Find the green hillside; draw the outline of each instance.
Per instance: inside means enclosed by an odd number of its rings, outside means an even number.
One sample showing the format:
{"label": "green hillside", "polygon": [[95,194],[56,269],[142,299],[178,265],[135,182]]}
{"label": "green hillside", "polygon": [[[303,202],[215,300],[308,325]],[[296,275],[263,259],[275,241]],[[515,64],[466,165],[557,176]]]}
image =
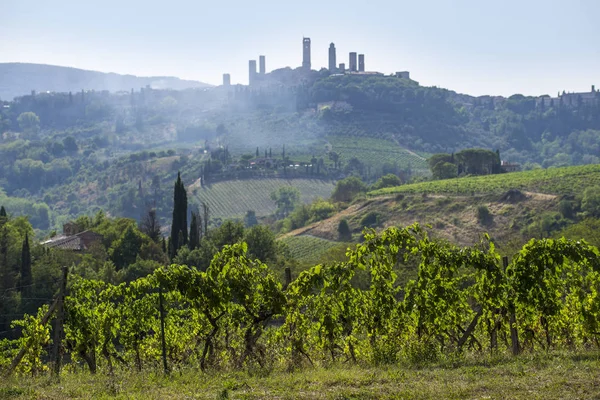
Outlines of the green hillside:
{"label": "green hillside", "polygon": [[328,198],[334,189],[334,182],[315,179],[297,179],[289,180],[272,178],[274,179],[259,179],[237,180],[219,182],[200,188],[197,182],[189,188],[188,197],[191,203],[207,202],[210,208],[211,216],[217,218],[228,218],[243,217],[248,210],[254,210],[257,216],[265,216],[273,213],[276,209],[275,202],[269,197],[272,192],[283,186],[293,186],[299,189],[301,193],[301,202],[308,203],[319,197]]}
{"label": "green hillside", "polygon": [[289,236],[280,240],[287,245],[293,258],[308,265],[314,265],[319,263],[321,256],[329,249],[339,246],[340,243],[309,235],[303,235],[299,236]]}
{"label": "green hillside", "polygon": [[433,193],[456,194],[476,194],[499,193],[511,189],[517,189],[542,193],[562,195],[566,194],[581,193],[586,187],[600,185],[600,164],[556,168],[540,169],[520,172],[492,175],[468,177],[462,178],[423,182],[378,190],[370,193],[372,196],[401,193]]}
{"label": "green hillside", "polygon": [[422,156],[410,151],[391,140],[350,136],[330,136],[326,138],[331,146],[331,150],[339,154],[344,162],[348,162],[351,158],[356,158],[362,162],[365,166],[369,166],[373,171],[381,169],[386,163],[389,167],[395,165],[400,168],[405,169],[410,167],[413,173],[420,174],[429,174],[429,169],[427,163],[426,158]]}

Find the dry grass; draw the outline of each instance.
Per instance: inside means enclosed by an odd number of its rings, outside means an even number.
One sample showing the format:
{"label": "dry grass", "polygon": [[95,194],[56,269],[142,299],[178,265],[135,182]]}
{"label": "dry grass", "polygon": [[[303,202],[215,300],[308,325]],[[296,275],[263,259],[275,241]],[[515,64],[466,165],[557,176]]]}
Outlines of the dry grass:
{"label": "dry grass", "polygon": [[[478,242],[484,233],[488,233],[499,243],[507,242],[519,233],[512,228],[515,221],[524,226],[528,223],[529,215],[558,210],[558,201],[555,196],[549,195],[528,193],[527,198],[517,204],[508,204],[500,201],[498,196],[406,195],[401,199],[397,199],[393,196],[382,196],[355,203],[348,208],[328,219],[314,223],[288,233],[283,237],[288,237],[308,234],[330,240],[337,240],[337,229],[340,219],[347,218],[354,232],[362,231],[361,219],[370,212],[377,212],[382,218],[378,229],[394,226],[407,226],[416,222],[423,225],[430,224],[435,228],[430,234],[462,246],[472,245]],[[477,219],[477,208],[481,205],[485,205],[493,216],[493,222],[488,225],[481,225]]]}

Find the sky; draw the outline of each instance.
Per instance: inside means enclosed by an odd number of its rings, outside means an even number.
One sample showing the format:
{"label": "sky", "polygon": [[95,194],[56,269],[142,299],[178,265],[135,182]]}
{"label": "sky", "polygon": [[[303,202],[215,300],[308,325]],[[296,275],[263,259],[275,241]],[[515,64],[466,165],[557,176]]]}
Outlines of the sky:
{"label": "sky", "polygon": [[383,72],[410,71],[411,78],[426,86],[437,86],[473,95],[537,95],[589,91],[593,83],[600,88],[600,0],[361,0],[332,1],[238,0],[167,1],[137,0],[0,0],[0,62],[32,62],[143,76],[173,76],[216,84],[221,84],[223,73],[231,73],[233,83],[248,84],[248,61],[266,55],[267,71],[288,66],[295,68],[302,63],[302,37],[310,37],[312,42],[312,68],[317,69],[328,66],[328,47],[332,41],[336,45],[338,62],[348,63],[348,52],[364,53],[366,70]]}

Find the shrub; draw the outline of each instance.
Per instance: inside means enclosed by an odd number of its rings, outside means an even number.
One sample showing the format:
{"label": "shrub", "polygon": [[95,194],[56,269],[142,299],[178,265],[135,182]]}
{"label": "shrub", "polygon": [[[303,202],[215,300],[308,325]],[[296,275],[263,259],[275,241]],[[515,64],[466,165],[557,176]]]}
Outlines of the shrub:
{"label": "shrub", "polygon": [[364,227],[374,227],[378,225],[380,221],[380,214],[374,211],[371,211],[364,216],[361,221],[361,225]]}
{"label": "shrub", "polygon": [[341,219],[338,225],[338,229],[339,239],[343,241],[347,241],[351,240],[351,231],[347,220],[345,219]]}
{"label": "shrub", "polygon": [[486,205],[480,205],[477,210],[477,216],[478,222],[482,225],[490,225],[493,221],[493,216]]}
{"label": "shrub", "polygon": [[598,217],[600,216],[600,186],[593,186],[585,189],[581,205],[582,210],[588,215]]}
{"label": "shrub", "polygon": [[575,216],[574,210],[574,206],[572,201],[567,200],[563,200],[559,202],[558,208],[560,213],[564,218],[571,219]]}
{"label": "shrub", "polygon": [[336,186],[332,195],[332,200],[339,202],[348,202],[352,201],[354,197],[358,194],[362,192],[366,192],[367,188],[365,184],[357,177],[352,176],[337,182]]}

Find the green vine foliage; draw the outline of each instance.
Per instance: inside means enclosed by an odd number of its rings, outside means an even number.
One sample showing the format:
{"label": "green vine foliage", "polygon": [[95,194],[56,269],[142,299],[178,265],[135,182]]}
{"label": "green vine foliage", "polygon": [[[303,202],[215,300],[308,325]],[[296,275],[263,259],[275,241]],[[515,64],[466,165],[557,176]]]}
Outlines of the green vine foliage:
{"label": "green vine foliage", "polygon": [[11,328],[15,328],[19,327],[23,330],[21,338],[17,340],[17,347],[26,349],[25,355],[18,367],[18,372],[25,374],[30,374],[34,375],[48,370],[48,367],[43,363],[43,359],[47,354],[45,350],[50,341],[50,328],[49,323],[42,324],[43,315],[48,311],[48,306],[44,305],[38,311],[37,315],[33,316],[26,314],[22,320],[16,320],[11,323]]}
{"label": "green vine foliage", "polygon": [[[406,358],[414,362],[426,362],[445,354],[507,352],[511,350],[511,320],[524,351],[600,347],[600,255],[597,249],[582,241],[556,240],[533,240],[524,246],[505,269],[492,241],[487,237],[473,247],[459,247],[430,238],[426,229],[416,224],[403,228],[389,228],[379,233],[367,229],[362,243],[348,249],[346,261],[314,266],[304,271],[285,288],[267,265],[248,256],[246,243],[224,246],[205,271],[183,265],[162,266],[149,276],[116,286],[103,282],[78,278],[71,279],[66,300],[65,347],[72,360],[68,368],[110,372],[118,366],[140,370],[161,367],[159,289],[164,295],[166,352],[170,370],[192,365],[204,370],[241,369],[268,371],[276,367],[290,369],[335,363],[394,363]],[[27,347],[27,353],[18,373],[35,373],[45,370],[44,350],[49,342],[50,327],[41,324],[42,308],[36,316],[28,316],[12,325],[22,328],[23,335],[19,342],[0,342],[3,357],[0,364],[6,367],[18,348]],[[412,279],[400,280],[397,272],[415,268]]]}

